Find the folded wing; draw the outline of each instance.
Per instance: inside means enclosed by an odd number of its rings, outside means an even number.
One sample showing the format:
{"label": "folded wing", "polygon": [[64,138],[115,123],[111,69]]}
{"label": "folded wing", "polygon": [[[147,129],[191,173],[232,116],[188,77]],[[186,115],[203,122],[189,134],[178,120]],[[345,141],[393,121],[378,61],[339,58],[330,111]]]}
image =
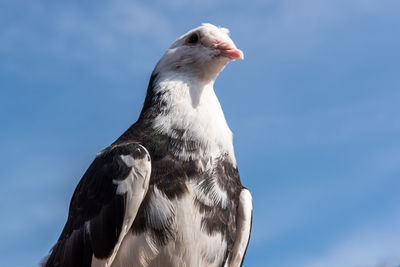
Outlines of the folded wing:
{"label": "folded wing", "polygon": [[236,236],[233,248],[231,260],[230,258],[228,267],[237,267],[242,266],[248,245],[251,231],[252,221],[252,198],[250,192],[246,189],[242,189],[240,194],[239,199],[238,211],[236,221]]}
{"label": "folded wing", "polygon": [[70,205],[68,219],[58,240],[45,260],[42,266],[58,266],[62,267],[71,266],[110,266],[124,237],[130,229],[140,205],[147,192],[151,170],[150,155],[144,147],[135,143],[129,143],[110,147],[99,153],[82,178],[74,192]]}

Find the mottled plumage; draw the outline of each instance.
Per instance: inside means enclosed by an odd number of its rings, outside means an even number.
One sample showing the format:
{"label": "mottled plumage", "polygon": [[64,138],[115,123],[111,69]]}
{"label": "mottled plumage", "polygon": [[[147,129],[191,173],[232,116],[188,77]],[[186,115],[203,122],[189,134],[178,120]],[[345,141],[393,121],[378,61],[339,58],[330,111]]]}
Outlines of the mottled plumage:
{"label": "mottled plumage", "polygon": [[99,153],[79,183],[72,198],[67,222],[57,242],[42,265],[47,266],[241,266],[250,236],[252,209],[250,192],[241,185],[232,143],[232,133],[227,125],[220,105],[213,89],[215,78],[230,60],[244,57],[229,37],[226,29],[204,24],[200,27],[192,30],[175,41],[156,66],[150,80],[144,105],[138,121],[111,145]]}

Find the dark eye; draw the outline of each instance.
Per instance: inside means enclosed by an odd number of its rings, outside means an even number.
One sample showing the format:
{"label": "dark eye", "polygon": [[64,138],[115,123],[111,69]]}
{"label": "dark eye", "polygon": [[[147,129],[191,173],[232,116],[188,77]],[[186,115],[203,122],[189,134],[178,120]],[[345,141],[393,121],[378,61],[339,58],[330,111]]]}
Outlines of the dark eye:
{"label": "dark eye", "polygon": [[187,40],[187,43],[192,44],[196,44],[198,42],[199,38],[198,34],[196,33],[192,33],[194,34],[191,34]]}

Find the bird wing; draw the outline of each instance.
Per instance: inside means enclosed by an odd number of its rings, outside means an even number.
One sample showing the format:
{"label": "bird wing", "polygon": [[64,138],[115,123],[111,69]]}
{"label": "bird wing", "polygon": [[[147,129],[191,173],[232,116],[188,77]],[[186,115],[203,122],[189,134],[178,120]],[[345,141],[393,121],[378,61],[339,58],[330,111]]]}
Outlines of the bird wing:
{"label": "bird wing", "polygon": [[242,266],[244,258],[248,245],[251,231],[252,221],[252,198],[249,190],[244,188],[241,191],[239,198],[239,203],[237,212],[236,225],[237,226],[236,231],[236,236],[231,256],[231,260],[229,262],[229,267],[238,266]]}
{"label": "bird wing", "polygon": [[135,143],[130,143],[110,147],[99,153],[82,178],[74,192],[70,205],[68,219],[59,239],[43,265],[48,266],[110,266],[124,237],[131,227],[140,205],[147,192],[151,170],[150,155],[144,147]]}

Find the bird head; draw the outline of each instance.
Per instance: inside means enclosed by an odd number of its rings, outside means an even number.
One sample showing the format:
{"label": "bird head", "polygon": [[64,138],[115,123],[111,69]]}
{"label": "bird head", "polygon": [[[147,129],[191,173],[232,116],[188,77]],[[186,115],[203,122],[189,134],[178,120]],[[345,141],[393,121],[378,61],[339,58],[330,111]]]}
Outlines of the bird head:
{"label": "bird head", "polygon": [[218,75],[227,64],[232,60],[244,58],[242,51],[237,48],[229,36],[229,29],[219,27],[206,23],[199,27],[191,30],[177,39],[170,47],[156,66],[156,70],[160,70],[177,73],[197,78],[205,82],[209,82],[215,80]]}

